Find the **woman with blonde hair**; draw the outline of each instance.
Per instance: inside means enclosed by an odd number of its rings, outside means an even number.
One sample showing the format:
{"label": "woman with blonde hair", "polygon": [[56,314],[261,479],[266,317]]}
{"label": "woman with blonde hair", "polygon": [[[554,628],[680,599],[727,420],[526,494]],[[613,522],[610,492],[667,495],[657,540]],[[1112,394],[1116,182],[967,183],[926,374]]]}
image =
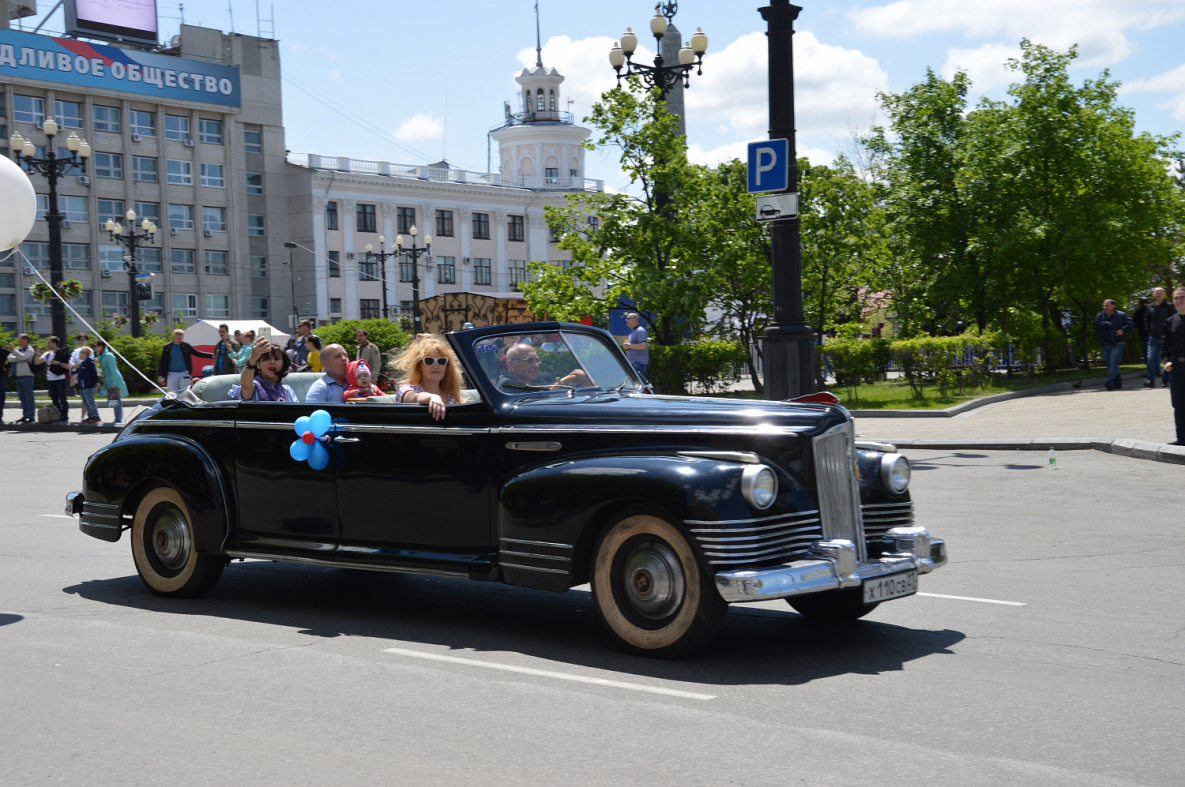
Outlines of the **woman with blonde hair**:
{"label": "woman with blonde hair", "polygon": [[460,403],[462,375],[458,359],[447,341],[440,334],[419,334],[397,359],[394,366],[400,371],[403,382],[396,391],[399,402],[426,405],[434,419],[439,420],[445,416],[445,405]]}

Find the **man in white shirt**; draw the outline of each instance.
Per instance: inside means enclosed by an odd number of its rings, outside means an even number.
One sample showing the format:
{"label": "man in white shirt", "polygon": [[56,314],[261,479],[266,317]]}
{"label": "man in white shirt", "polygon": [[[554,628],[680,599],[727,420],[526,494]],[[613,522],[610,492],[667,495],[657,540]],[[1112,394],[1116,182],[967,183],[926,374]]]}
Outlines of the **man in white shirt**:
{"label": "man in white shirt", "polygon": [[342,403],[347,382],[346,377],[348,353],[340,344],[330,344],[321,351],[320,358],[325,375],[310,386],[305,398],[305,403]]}

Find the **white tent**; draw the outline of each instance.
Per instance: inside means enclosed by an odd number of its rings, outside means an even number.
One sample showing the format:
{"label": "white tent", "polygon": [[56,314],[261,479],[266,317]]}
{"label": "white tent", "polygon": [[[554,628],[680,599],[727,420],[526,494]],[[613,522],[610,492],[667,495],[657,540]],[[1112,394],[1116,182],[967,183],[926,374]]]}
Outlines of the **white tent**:
{"label": "white tent", "polygon": [[243,332],[250,330],[255,331],[258,339],[259,328],[263,326],[271,326],[273,343],[284,347],[292,335],[280,331],[261,318],[253,320],[200,320],[185,329],[185,341],[199,349],[204,349],[215,346],[219,339],[218,332],[220,324],[226,324],[232,336],[236,330]]}

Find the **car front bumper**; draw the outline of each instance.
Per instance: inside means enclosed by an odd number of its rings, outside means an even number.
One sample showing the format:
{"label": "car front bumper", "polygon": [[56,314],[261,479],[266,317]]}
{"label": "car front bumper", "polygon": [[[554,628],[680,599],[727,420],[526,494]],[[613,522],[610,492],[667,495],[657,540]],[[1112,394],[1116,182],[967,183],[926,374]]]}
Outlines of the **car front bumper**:
{"label": "car front bumper", "polygon": [[716,587],[723,599],[730,603],[752,602],[803,595],[830,590],[860,586],[867,580],[912,570],[924,575],[947,563],[945,541],[930,536],[924,527],[899,527],[885,531],[884,542],[892,549],[879,558],[865,563],[859,563],[855,543],[840,539],[817,542],[812,548],[813,557],[766,569],[736,569],[715,574]]}

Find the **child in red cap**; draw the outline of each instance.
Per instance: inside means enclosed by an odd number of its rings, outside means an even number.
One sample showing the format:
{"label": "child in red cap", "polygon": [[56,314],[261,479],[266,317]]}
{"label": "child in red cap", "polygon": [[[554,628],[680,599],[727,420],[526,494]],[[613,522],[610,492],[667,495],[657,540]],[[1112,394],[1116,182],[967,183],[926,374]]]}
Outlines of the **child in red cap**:
{"label": "child in red cap", "polygon": [[372,384],[372,373],[366,361],[359,360],[348,363],[346,376],[349,386],[344,390],[343,401],[360,401],[368,397],[385,395],[382,390]]}

